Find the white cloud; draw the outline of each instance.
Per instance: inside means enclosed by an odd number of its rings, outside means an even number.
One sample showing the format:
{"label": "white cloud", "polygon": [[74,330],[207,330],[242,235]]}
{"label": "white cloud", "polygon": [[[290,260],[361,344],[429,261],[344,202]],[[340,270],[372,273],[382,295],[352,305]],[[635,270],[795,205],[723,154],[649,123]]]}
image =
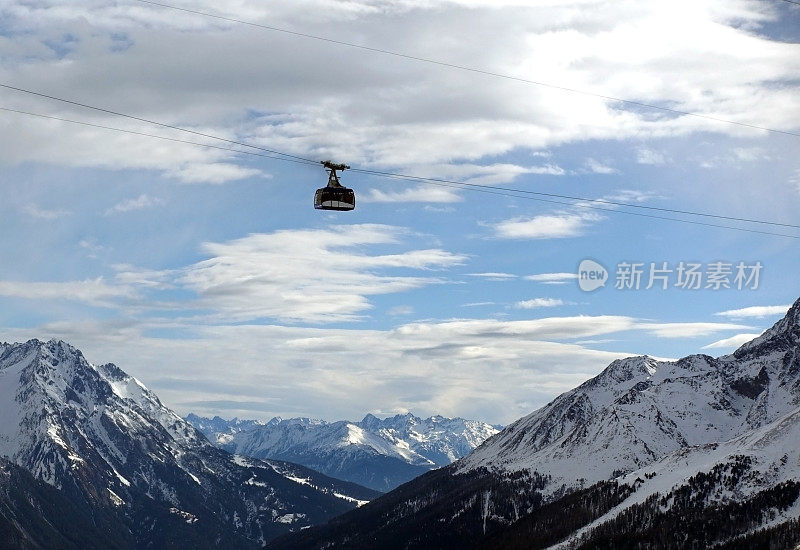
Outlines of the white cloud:
{"label": "white cloud", "polygon": [[127,286],[106,283],[100,276],[99,278],[80,281],[52,282],[6,281],[0,281],[0,296],[37,300],[71,301],[85,303],[90,305],[108,307],[117,307],[119,298],[133,298],[136,294],[132,288]]}
{"label": "white cloud", "polygon": [[87,256],[94,259],[97,258],[99,253],[106,249],[104,246],[96,243],[93,239],[83,239],[79,241],[78,246],[82,249],[87,251]]}
{"label": "white cloud", "polygon": [[721,323],[691,322],[686,322],[682,323],[642,323],[637,326],[638,329],[644,330],[660,338],[689,338],[705,336],[718,332],[732,330],[740,330],[753,328],[748,326],[735,324]]}
{"label": "white cloud", "polygon": [[618,170],[593,158],[589,158],[586,162],[587,169],[592,173],[597,174],[612,174],[619,173]]}
{"label": "white cloud", "polygon": [[[16,140],[0,140],[0,164],[16,164],[27,162],[37,162],[76,167],[94,167],[114,170],[123,169],[156,169],[187,183],[219,183],[262,174],[258,171],[220,161],[235,158],[236,153],[172,142],[53,120],[29,117],[13,113],[3,113],[0,117],[0,128],[3,136],[12,131],[16,132]],[[55,115],[143,133],[154,133],[152,126],[144,123],[133,123],[113,117],[95,118],[85,112],[71,114],[50,110],[53,106],[44,106],[38,103],[28,105],[25,97],[15,98],[23,109],[35,112],[49,112]],[[184,123],[185,127],[226,137],[233,134],[226,128],[193,127]],[[108,97],[96,99],[96,105],[107,105]],[[184,135],[178,139],[190,139]]]}
{"label": "white cloud", "polygon": [[177,179],[184,183],[201,183],[220,184],[256,176],[261,177],[266,177],[260,170],[241,167],[230,163],[219,163],[195,163],[186,165],[179,168],[168,171],[168,175]]}
{"label": "white cloud", "polygon": [[629,203],[641,203],[658,198],[664,198],[658,196],[651,192],[632,189],[621,189],[603,197],[604,200]]}
{"label": "white cloud", "polygon": [[746,343],[760,336],[760,334],[754,333],[741,333],[728,338],[719,340],[705,346],[701,349],[737,348]]}
{"label": "white cloud", "polygon": [[771,160],[770,156],[762,147],[736,147],[732,152],[736,159],[742,162],[753,162],[765,160]]}
{"label": "white cloud", "polygon": [[[599,207],[605,210],[614,210],[617,206],[612,202],[637,203],[642,203],[655,197],[652,193],[628,189],[622,189],[601,197],[600,200],[609,202],[601,204],[587,200],[575,202],[573,211],[558,211],[529,218],[522,216],[502,221],[493,225],[494,234],[500,238],[521,239],[542,239],[575,237],[583,235],[591,224],[599,222],[606,218],[595,209]],[[547,284],[558,284],[558,281],[551,281]]]}
{"label": "white cloud", "polygon": [[372,308],[367,296],[402,292],[442,282],[440,278],[429,276],[392,275],[385,272],[400,268],[430,272],[434,270],[462,264],[466,257],[439,249],[412,250],[393,254],[367,255],[361,251],[369,246],[398,244],[405,232],[402,228],[372,224],[335,226],[326,230],[285,230],[267,234],[257,234],[225,243],[205,243],[202,248],[209,258],[183,269],[175,283],[197,293],[200,305],[227,319],[246,320],[269,318],[287,321],[323,322],[351,320]]}
{"label": "white cloud", "polygon": [[536,298],[528,300],[516,302],[515,307],[521,309],[534,309],[552,307],[560,306],[565,303],[560,299],[546,298]]}
{"label": "white cloud", "polygon": [[[625,319],[603,318],[576,318],[536,322],[467,321],[405,324],[391,330],[320,329],[257,325],[179,327],[171,324],[136,324],[117,322],[58,322],[34,329],[4,330],[4,339],[24,340],[31,336],[64,338],[81,348],[92,362],[112,361],[156,391],[166,404],[181,413],[241,411],[241,416],[267,418],[274,416],[324,416],[330,420],[362,416],[364,411],[405,408],[420,414],[458,415],[508,423],[602,370],[611,361],[632,353],[599,351],[547,339],[601,333],[629,325]],[[157,339],[144,333],[166,329],[179,337]],[[229,365],[235,356],[235,378],[219,365]],[[163,369],[167,357],[170,369]]]}
{"label": "white cloud", "polygon": [[[561,167],[551,164],[527,167],[511,164],[500,164],[480,165],[469,163],[448,164],[438,163],[425,163],[403,167],[403,172],[411,176],[435,178],[456,183],[448,184],[443,181],[441,186],[427,183],[395,190],[371,189],[364,200],[368,202],[421,202],[436,203],[459,202],[465,200],[459,192],[471,190],[468,186],[458,187],[460,183],[479,185],[498,185],[510,182],[522,174],[554,175],[558,176],[566,173]],[[397,186],[397,181],[391,180]]]}
{"label": "white cloud", "polygon": [[[403,242],[410,234],[404,228],[374,224],[360,224],[313,230],[284,230],[266,234],[256,234],[223,243],[206,243],[201,247],[206,259],[187,266],[166,270],[143,269],[128,265],[114,265],[116,274],[111,284],[100,278],[69,282],[26,282],[0,281],[0,295],[30,299],[80,302],[134,311],[185,310],[195,312],[197,322],[239,322],[268,319],[290,322],[324,323],[350,321],[363,317],[373,307],[370,296],[404,292],[448,281],[438,272],[465,263],[466,256],[435,248],[409,248]],[[185,297],[166,301],[159,292],[180,289]],[[80,245],[94,254],[91,242],[85,241]],[[394,313],[410,314],[396,309]]]}
{"label": "white cloud", "polygon": [[541,215],[531,218],[519,217],[505,220],[494,225],[493,229],[496,236],[511,239],[547,239],[576,237],[582,235],[591,222],[599,220],[600,216],[583,213],[558,213]]}
{"label": "white cloud", "polygon": [[430,212],[439,213],[450,213],[455,211],[455,208],[450,206],[439,207],[428,205],[423,206],[423,210]]}
{"label": "white cloud", "polygon": [[124,200],[106,210],[105,216],[109,216],[116,213],[122,213],[139,210],[147,209],[152,207],[164,205],[165,203],[162,198],[152,197],[146,194],[142,194],[138,197]]}
{"label": "white cloud", "polygon": [[[81,348],[92,362],[113,361],[156,391],[166,403],[180,412],[233,413],[248,417],[295,416],[323,416],[330,420],[357,417],[369,410],[409,409],[419,414],[455,415],[507,423],[542,406],[556,396],[598,373],[614,359],[651,351],[639,349],[608,352],[585,347],[591,344],[608,344],[610,334],[639,330],[653,332],[663,325],[673,333],[676,323],[664,325],[623,316],[571,316],[519,321],[475,319],[407,323],[388,330],[296,327],[244,324],[222,326],[161,320],[142,323],[122,320],[81,322],[71,319],[32,329],[3,329],[4,339],[21,341],[31,337],[62,337]],[[228,364],[235,357],[236,377],[219,366]],[[167,329],[171,337],[147,336]]]}
{"label": "white cloud", "polygon": [[[331,156],[366,165],[402,166],[473,163],[481,169],[470,176],[478,182],[508,181],[519,173],[562,173],[558,166],[504,168],[481,166],[479,160],[517,150],[537,156],[547,146],[594,139],[642,139],[707,131],[756,136],[753,130],[694,117],[667,116],[647,109],[629,110],[601,98],[497,79],[335,46],[159,8],[99,1],[89,6],[47,2],[6,6],[15,40],[2,43],[4,81],[27,82],[32,88],[194,129],[317,158]],[[431,56],[444,28],[449,36],[472,36],[472,40],[451,43],[444,56],[449,63],[480,67],[542,82],[782,129],[795,128],[800,109],[795,100],[800,64],[797,45],[770,39],[753,29],[778,20],[779,11],[752,3],[713,1],[699,6],[688,1],[670,5],[644,4],[633,10],[592,0],[580,4],[550,2],[546,10],[527,2],[407,2],[388,4],[318,0],[280,5],[247,0],[226,8],[233,16],[294,29],[301,20],[304,33],[359,37],[360,42],[424,57]],[[65,124],[3,115],[3,136],[0,159],[12,164],[29,160],[79,166],[158,169],[187,181],[229,181],[259,174],[231,169],[233,154]],[[120,121],[9,94],[11,105],[115,125]],[[69,54],[42,46],[48,39],[70,35]],[[348,76],[334,79],[319,67],[340,66],[342,55],[347,55]],[[602,173],[614,170],[608,163],[593,161],[588,168]],[[196,9],[217,11],[219,4],[199,1]],[[127,128],[153,132],[152,126],[125,123]],[[142,66],[148,68],[148,80],[140,79]],[[269,42],[269,55],[258,55]]]}
{"label": "white cloud", "polygon": [[463,200],[461,196],[457,193],[455,189],[430,185],[422,185],[416,187],[403,189],[398,191],[385,191],[374,188],[370,189],[368,194],[359,200],[366,202],[370,202],[397,203],[401,205],[405,203],[413,202],[442,203],[458,202]]}
{"label": "white cloud", "polygon": [[575,273],[557,272],[559,273],[544,273],[525,276],[524,279],[527,280],[537,282],[544,284],[566,284],[568,281],[577,279],[578,275]]}
{"label": "white cloud", "polygon": [[798,193],[800,193],[800,169],[796,169],[798,170],[795,170],[794,175],[789,178],[789,183],[793,186],[794,186]]}
{"label": "white cloud", "polygon": [[761,318],[776,315],[785,315],[791,305],[777,305],[773,306],[754,306],[738,309],[719,312],[713,315],[727,317],[732,319],[751,318]]}
{"label": "white cloud", "polygon": [[637,150],[636,162],[640,164],[649,165],[662,165],[666,163],[664,153],[643,147]]}
{"label": "white cloud", "polygon": [[467,275],[481,278],[494,281],[499,281],[515,279],[517,278],[517,275],[508,273],[500,272],[487,272],[483,273],[471,273]]}
{"label": "white cloud", "polygon": [[528,174],[561,176],[566,174],[565,170],[559,166],[551,163],[537,166],[524,166],[506,163],[498,163],[483,165],[471,163],[435,163],[433,164],[421,164],[408,167],[409,175],[424,177],[435,177],[441,179],[483,185],[497,185],[512,182],[520,176]]}
{"label": "white cloud", "polygon": [[395,306],[387,310],[387,315],[392,316],[405,316],[413,314],[414,310],[413,306],[407,305],[398,305],[400,306]]}
{"label": "white cloud", "polygon": [[46,220],[52,220],[67,216],[71,214],[71,212],[64,210],[51,210],[39,208],[34,204],[29,204],[24,207],[25,213],[36,218]]}

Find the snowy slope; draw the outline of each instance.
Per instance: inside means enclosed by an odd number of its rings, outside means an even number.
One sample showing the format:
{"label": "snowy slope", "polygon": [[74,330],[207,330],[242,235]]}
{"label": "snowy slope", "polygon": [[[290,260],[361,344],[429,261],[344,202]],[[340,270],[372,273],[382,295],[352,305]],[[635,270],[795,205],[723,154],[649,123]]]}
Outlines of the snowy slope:
{"label": "snowy slope", "polygon": [[615,361],[598,376],[562,395],[546,406],[512,424],[459,463],[459,472],[484,467],[496,471],[532,470],[553,477],[549,489],[583,486],[640,468],[672,452],[691,446],[724,441],[765,425],[790,412],[800,405],[800,361],[798,353],[800,334],[800,305],[799,300],[784,319],[754,342],[745,345],[732,355],[716,358],[703,355],[693,355],[674,362],[661,362],[648,357],[636,357]]}
{"label": "snowy slope", "polygon": [[276,418],[266,423],[233,419],[228,424],[220,418],[208,419],[190,415],[186,418],[220,447],[239,454],[261,458],[275,458],[299,463],[329,475],[381,490],[389,490],[431,469],[449,464],[470,452],[485,439],[498,432],[497,428],[482,422],[438,416],[423,419],[410,414],[381,419],[369,414],[360,422],[339,421],[331,423],[305,418],[284,419]]}
{"label": "snowy slope", "polygon": [[[625,511],[635,506],[641,507],[651,498],[661,496],[665,502],[659,506],[659,513],[669,513],[671,508],[682,501],[674,496],[683,489],[689,489],[690,494],[700,492],[692,485],[698,485],[697,478],[703,478],[702,494],[703,504],[708,507],[725,505],[734,502],[745,502],[762,492],[788,482],[800,482],[800,407],[763,426],[721,443],[712,443],[690,447],[674,452],[641,469],[618,478],[616,482],[635,488],[631,495],[609,511],[574,533],[554,548],[566,549],[590,543],[592,531],[617,518]],[[800,497],[794,503],[782,510],[758,522],[758,527],[762,529],[800,518]]]}
{"label": "snowy slope", "polygon": [[284,532],[321,522],[375,496],[372,490],[336,481],[297,465],[237,458],[210,445],[202,434],[162,404],[153,392],[112,364],[96,366],[89,364],[78,350],[61,341],[43,342],[32,340],[23,344],[0,344],[0,454],[83,505],[111,511],[133,537],[168,544],[173,536],[178,540],[203,542],[218,539],[234,547],[258,544]]}

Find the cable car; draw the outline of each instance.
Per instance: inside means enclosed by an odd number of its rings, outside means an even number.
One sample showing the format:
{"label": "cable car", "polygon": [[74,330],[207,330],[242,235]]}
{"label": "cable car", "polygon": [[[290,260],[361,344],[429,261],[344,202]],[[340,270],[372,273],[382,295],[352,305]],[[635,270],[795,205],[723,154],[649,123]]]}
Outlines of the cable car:
{"label": "cable car", "polygon": [[327,186],[316,190],[314,198],[314,205],[315,209],[326,210],[347,211],[355,209],[355,195],[353,190],[345,187],[340,184],[337,171],[343,171],[350,168],[347,164],[336,164],[329,160],[322,163],[329,175]]}

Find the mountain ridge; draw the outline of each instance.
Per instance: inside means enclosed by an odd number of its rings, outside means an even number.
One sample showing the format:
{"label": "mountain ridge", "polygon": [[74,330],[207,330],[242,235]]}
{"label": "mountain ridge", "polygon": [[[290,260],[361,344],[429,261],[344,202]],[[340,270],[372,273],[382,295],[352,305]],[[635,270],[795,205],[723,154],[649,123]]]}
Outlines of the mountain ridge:
{"label": "mountain ridge", "polygon": [[273,458],[299,463],[330,476],[361,484],[384,492],[434,468],[445,466],[470,452],[485,439],[498,431],[496,427],[482,422],[435,415],[424,419],[408,413],[382,419],[368,412],[360,422],[344,421],[329,422],[306,418],[284,419],[277,417],[266,422],[235,419],[226,421],[217,416],[211,419],[189,414],[186,419],[220,447],[231,452],[258,458]]}

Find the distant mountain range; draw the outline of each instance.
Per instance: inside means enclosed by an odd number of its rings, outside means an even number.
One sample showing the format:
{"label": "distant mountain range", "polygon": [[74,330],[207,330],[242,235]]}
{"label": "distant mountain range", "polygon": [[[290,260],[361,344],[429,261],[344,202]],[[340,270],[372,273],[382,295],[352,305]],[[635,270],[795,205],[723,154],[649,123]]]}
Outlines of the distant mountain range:
{"label": "distant mountain range", "polygon": [[228,421],[217,416],[211,419],[189,414],[185,419],[221,448],[233,453],[258,458],[278,459],[298,463],[333,477],[353,482],[381,491],[388,491],[432,469],[447,465],[468,454],[482,442],[499,431],[500,427],[477,421],[435,416],[423,419],[409,413],[381,419],[369,413],[360,422],[340,421],[331,423],[305,418],[282,419],[275,418],[267,422],[235,419]]}
{"label": "distant mountain range", "polygon": [[421,476],[369,504],[322,525],[272,541],[269,549],[345,548],[349,549],[504,548],[647,548],[652,550],[678,548],[793,548],[800,538],[800,299],[780,322],[730,355],[717,358],[696,354],[671,363],[638,356],[614,362],[602,373],[504,429],[457,463]]}
{"label": "distant mountain range", "polygon": [[211,445],[201,433],[163,405],[153,393],[113,364],[90,365],[78,350],[61,341],[29,341],[23,344],[0,344],[0,458],[0,505],[0,545],[22,548],[257,548],[276,536],[317,524],[377,497],[377,491],[331,478],[297,464],[234,456]]}

